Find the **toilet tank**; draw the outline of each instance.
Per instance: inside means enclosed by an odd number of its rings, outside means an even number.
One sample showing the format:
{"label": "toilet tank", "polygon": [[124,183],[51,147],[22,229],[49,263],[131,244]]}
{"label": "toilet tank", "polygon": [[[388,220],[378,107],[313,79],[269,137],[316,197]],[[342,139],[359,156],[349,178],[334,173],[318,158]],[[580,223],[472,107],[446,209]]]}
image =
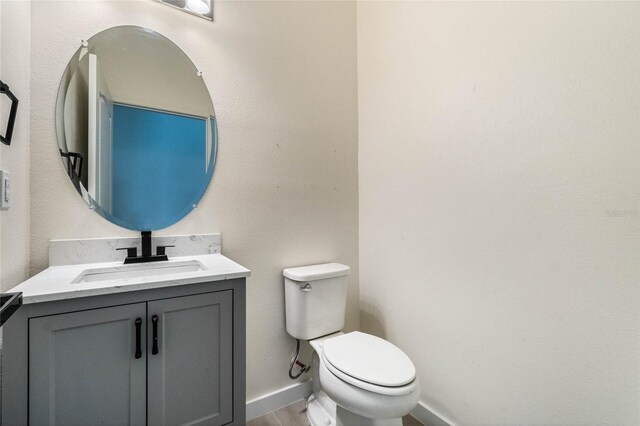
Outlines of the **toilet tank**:
{"label": "toilet tank", "polygon": [[320,264],[284,269],[286,317],[286,328],[288,333],[296,339],[309,340],[339,331],[344,327],[346,307],[348,275],[351,269],[347,266],[337,263]]}

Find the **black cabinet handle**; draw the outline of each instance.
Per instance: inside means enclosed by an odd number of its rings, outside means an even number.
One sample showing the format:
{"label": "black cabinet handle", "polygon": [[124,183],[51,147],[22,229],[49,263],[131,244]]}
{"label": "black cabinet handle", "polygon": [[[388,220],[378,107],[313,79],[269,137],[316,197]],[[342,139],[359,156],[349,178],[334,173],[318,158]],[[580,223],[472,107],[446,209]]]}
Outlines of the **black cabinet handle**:
{"label": "black cabinet handle", "polygon": [[158,316],[153,314],[152,319],[153,330],[152,341],[152,354],[154,355],[158,354]]}
{"label": "black cabinet handle", "polygon": [[142,319],[138,317],[135,321],[136,333],[136,345],[135,358],[138,359],[142,357],[141,346],[141,329]]}

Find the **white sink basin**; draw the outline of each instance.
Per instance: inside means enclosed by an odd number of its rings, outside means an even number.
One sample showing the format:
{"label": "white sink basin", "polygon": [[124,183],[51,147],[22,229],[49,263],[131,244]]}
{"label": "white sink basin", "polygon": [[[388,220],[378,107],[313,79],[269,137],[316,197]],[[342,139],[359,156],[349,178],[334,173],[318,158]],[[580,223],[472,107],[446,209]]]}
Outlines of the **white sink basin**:
{"label": "white sink basin", "polygon": [[181,274],[208,270],[203,264],[195,260],[189,261],[178,261],[174,262],[168,261],[126,265],[102,268],[88,269],[79,274],[71,283],[83,283],[124,279],[170,275],[171,274]]}

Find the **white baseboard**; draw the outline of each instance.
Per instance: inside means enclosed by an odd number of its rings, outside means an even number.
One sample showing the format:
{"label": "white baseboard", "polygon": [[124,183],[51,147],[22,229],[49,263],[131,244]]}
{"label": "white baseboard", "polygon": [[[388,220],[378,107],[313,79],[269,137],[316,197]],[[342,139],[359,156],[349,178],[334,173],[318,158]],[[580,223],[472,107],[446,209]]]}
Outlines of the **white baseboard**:
{"label": "white baseboard", "polygon": [[[296,383],[261,396],[246,402],[246,421],[249,421],[291,404],[307,397],[312,393],[312,381],[308,381]],[[421,401],[410,414],[426,426],[455,426],[455,424]]]}
{"label": "white baseboard", "polygon": [[456,426],[453,422],[445,418],[445,417],[438,413],[426,404],[420,401],[416,407],[410,414],[414,417],[424,425],[427,426]]}
{"label": "white baseboard", "polygon": [[246,402],[246,422],[266,414],[305,398],[312,394],[312,386],[311,381],[307,381],[297,383],[261,396]]}

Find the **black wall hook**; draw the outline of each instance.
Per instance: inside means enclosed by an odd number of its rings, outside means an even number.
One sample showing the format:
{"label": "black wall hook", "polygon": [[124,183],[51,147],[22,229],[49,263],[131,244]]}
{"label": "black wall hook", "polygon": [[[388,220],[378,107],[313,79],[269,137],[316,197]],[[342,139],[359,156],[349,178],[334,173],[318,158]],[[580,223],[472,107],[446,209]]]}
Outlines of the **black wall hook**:
{"label": "black wall hook", "polygon": [[9,120],[6,128],[6,132],[5,136],[0,135],[0,141],[6,145],[10,145],[14,128],[17,112],[18,102],[19,102],[15,95],[10,91],[9,86],[4,83],[0,80],[0,94],[6,94],[12,102],[10,111],[9,116]]}

